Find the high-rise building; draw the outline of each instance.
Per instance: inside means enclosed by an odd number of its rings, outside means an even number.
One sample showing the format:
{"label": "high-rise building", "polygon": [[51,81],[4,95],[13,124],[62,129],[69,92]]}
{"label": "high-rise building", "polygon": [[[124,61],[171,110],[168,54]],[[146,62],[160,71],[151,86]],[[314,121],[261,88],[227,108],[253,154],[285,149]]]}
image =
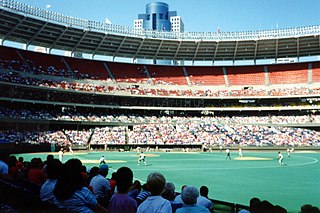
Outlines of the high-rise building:
{"label": "high-rise building", "polygon": [[184,24],[181,17],[179,16],[172,16],[171,18],[170,16],[171,30],[171,31],[176,32],[184,32]]}
{"label": "high-rise building", "polygon": [[[144,14],[140,14],[138,15],[138,19],[134,20],[134,29],[147,29],[165,31],[184,32],[184,25],[181,17],[177,16],[177,12],[175,11],[169,11],[169,7],[168,4],[161,2],[153,2],[146,5],[146,13]],[[173,63],[172,62],[172,61],[163,60],[159,60],[150,62],[151,61],[143,60],[143,61],[139,59],[138,62],[143,63],[169,64]]]}

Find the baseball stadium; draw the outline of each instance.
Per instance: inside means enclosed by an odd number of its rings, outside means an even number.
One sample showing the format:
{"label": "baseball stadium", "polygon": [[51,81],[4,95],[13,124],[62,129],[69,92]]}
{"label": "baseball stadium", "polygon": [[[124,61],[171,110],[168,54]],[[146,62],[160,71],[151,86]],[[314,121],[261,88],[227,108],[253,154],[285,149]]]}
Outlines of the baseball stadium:
{"label": "baseball stadium", "polygon": [[[31,170],[36,167],[45,174],[44,165],[49,166],[49,155],[61,161],[61,174],[66,170],[67,164],[77,158],[85,169],[82,173],[88,173],[94,167],[101,168],[100,156],[105,158],[103,164],[107,164],[107,180],[114,173],[120,195],[122,177],[117,173],[125,167],[132,171],[133,177],[130,183],[137,182],[148,186],[153,197],[151,178],[153,173],[165,177],[165,182],[174,185],[175,196],[181,193],[184,204],[177,209],[173,200],[161,198],[172,205],[170,212],[178,212],[188,206],[183,187],[200,189],[203,185],[208,188],[207,198],[212,203],[207,212],[223,213],[250,212],[303,212],[301,207],[306,206],[319,213],[320,199],[319,165],[320,155],[320,60],[302,61],[295,59],[320,56],[320,25],[293,28],[235,32],[177,32],[154,29],[138,29],[74,17],[10,0],[0,0],[0,199],[0,212],[80,212],[61,204],[56,196],[50,205],[43,201],[40,192],[46,178],[39,182],[29,180]],[[250,203],[251,198],[257,198],[274,210],[252,210]],[[91,210],[85,212],[124,212],[112,207],[112,200],[118,194],[113,190],[112,198],[100,211]],[[144,202],[149,202],[148,198],[129,212],[149,212],[141,210]],[[10,47],[6,42],[22,43],[25,48]],[[91,194],[96,205],[100,205],[100,201],[92,189]],[[231,61],[233,65],[215,65],[222,61]],[[252,65],[237,65],[244,60],[252,61]],[[115,58],[127,58],[132,62],[119,62]],[[31,50],[29,46],[38,46],[41,52]],[[273,60],[275,63],[258,63],[262,60]],[[63,181],[62,174],[57,179],[57,184]],[[103,60],[98,57],[108,57],[112,60]],[[91,56],[84,59],[83,54]],[[2,172],[5,165],[7,172]],[[59,55],[55,51],[64,52]]]}

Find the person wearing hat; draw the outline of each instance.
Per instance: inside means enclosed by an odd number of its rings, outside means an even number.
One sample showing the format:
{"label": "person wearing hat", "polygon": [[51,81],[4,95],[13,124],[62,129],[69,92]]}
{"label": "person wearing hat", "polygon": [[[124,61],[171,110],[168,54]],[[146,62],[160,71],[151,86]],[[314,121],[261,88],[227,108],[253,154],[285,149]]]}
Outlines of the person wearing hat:
{"label": "person wearing hat", "polygon": [[197,199],[199,196],[199,192],[197,188],[193,186],[186,186],[183,190],[181,194],[181,197],[184,203],[183,207],[177,209],[176,212],[177,213],[186,213],[190,212],[199,213],[210,213],[210,212],[207,208],[203,206],[197,205]]}
{"label": "person wearing hat", "polygon": [[99,173],[91,179],[90,184],[90,185],[93,189],[93,191],[97,199],[99,204],[105,207],[107,207],[112,194],[111,191],[111,189],[109,181],[106,177],[108,174],[109,168],[107,164],[101,164],[99,168]]}

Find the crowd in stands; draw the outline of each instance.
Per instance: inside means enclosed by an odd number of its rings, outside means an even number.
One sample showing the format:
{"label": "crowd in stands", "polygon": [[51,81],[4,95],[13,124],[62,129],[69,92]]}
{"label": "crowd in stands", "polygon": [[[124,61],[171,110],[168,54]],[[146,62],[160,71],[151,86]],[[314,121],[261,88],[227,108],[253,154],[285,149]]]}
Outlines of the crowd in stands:
{"label": "crowd in stands", "polygon": [[17,108],[8,107],[4,106],[0,106],[0,119],[6,119],[46,120],[63,121],[71,121],[78,122],[76,121],[95,122],[102,122],[119,124],[123,123],[130,124],[144,124],[153,123],[157,124],[162,123],[162,124],[173,123],[186,123],[190,122],[203,123],[216,122],[240,124],[250,124],[254,125],[265,124],[275,125],[280,124],[316,124],[320,123],[320,115],[311,113],[302,115],[258,115],[248,115],[226,116],[211,115],[193,116],[179,116],[157,115],[122,114],[112,114],[104,112],[97,112],[76,110],[76,108],[70,107],[64,107],[53,109],[47,109]]}
{"label": "crowd in stands", "polygon": [[131,83],[119,83],[117,84],[109,78],[103,79],[87,74],[58,69],[53,66],[45,67],[40,66],[35,66],[30,62],[28,65],[22,64],[18,61],[7,62],[0,59],[0,79],[3,81],[12,83],[66,90],[78,91],[95,92],[107,94],[147,95],[172,96],[193,96],[216,97],[251,96],[285,96],[302,95],[319,94],[319,87],[309,87],[304,86],[268,87],[262,86],[236,88],[230,87],[230,89],[220,88],[204,88],[195,86],[191,89],[187,89],[172,85],[170,82],[161,82],[161,85],[167,85],[167,88],[157,86],[153,86],[148,83],[143,84]]}
{"label": "crowd in stands", "polygon": [[[38,194],[41,204],[37,209],[49,212],[75,212],[136,213],[157,213],[161,212],[166,213],[183,213],[192,212],[203,213],[215,212],[214,202],[208,198],[209,189],[204,185],[199,189],[191,185],[186,185],[182,186],[181,194],[176,193],[174,183],[168,181],[163,174],[156,172],[151,172],[146,178],[146,183],[142,184],[139,180],[134,180],[134,176],[133,172],[130,168],[123,166],[113,173],[111,178],[108,177],[109,171],[108,165],[104,163],[88,168],[77,158],[72,158],[63,163],[59,159],[55,159],[53,155],[49,154],[44,162],[41,158],[34,157],[30,162],[26,161],[21,157],[18,159],[13,155],[1,153],[0,158],[0,180],[9,181],[13,183],[23,183],[27,186],[32,186],[33,191]],[[284,213],[288,210],[278,205],[274,205],[268,201],[257,198],[251,198],[249,207],[239,211],[239,213],[245,213],[249,212],[254,213]],[[319,208],[311,205],[304,205],[300,207],[302,213],[319,213]]]}
{"label": "crowd in stands", "polygon": [[36,75],[44,75],[62,77],[77,79],[97,79],[97,77],[93,75],[86,73],[79,73],[78,70],[71,70],[66,68],[57,68],[53,65],[45,66],[34,61],[29,59],[25,59],[24,62],[22,62],[18,60],[12,60],[0,59],[0,69],[5,69],[15,71],[30,73]]}
{"label": "crowd in stands", "polygon": [[126,144],[126,139],[125,135],[126,131],[126,127],[124,126],[117,126],[115,127],[97,127],[95,128],[91,139],[90,144],[94,145],[95,144],[106,144],[106,141],[108,141],[108,144]]}
{"label": "crowd in stands", "polygon": [[[190,145],[194,144],[212,146],[320,146],[320,132],[305,128],[286,127],[284,124],[315,124],[319,123],[319,115],[285,116],[227,116],[152,116],[130,115],[111,115],[105,114],[101,117],[93,113],[85,114],[78,112],[74,114],[68,112],[68,116],[64,116],[61,112],[57,114],[42,111],[41,114],[46,115],[45,118],[70,121],[88,121],[93,122],[91,128],[74,130],[44,131],[28,131],[4,130],[0,131],[0,138],[5,141],[9,141],[17,143],[45,143],[62,144],[65,140],[72,144],[91,145],[125,144],[136,145],[142,144],[169,145]],[[15,110],[11,111],[3,106],[2,114],[0,114],[0,118],[31,119],[41,119],[32,113],[32,110]],[[105,126],[94,126],[94,122],[106,122]]]}

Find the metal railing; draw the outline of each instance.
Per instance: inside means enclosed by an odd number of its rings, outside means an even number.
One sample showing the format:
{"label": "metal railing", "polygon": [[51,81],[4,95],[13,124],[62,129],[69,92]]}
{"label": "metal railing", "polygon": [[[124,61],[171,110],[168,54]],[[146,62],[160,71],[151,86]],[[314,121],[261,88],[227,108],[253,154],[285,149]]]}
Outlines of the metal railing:
{"label": "metal railing", "polygon": [[25,4],[12,0],[0,0],[0,8],[13,12],[31,16],[54,22],[71,26],[83,28],[86,30],[100,31],[101,32],[135,37],[164,39],[193,40],[202,40],[225,41],[248,40],[257,40],[283,38],[297,37],[309,35],[320,35],[320,25],[301,27],[282,29],[263,30],[255,31],[218,32],[186,32],[178,33],[180,32],[163,31],[140,29],[135,29],[131,27],[111,24],[69,16],[43,9]]}

